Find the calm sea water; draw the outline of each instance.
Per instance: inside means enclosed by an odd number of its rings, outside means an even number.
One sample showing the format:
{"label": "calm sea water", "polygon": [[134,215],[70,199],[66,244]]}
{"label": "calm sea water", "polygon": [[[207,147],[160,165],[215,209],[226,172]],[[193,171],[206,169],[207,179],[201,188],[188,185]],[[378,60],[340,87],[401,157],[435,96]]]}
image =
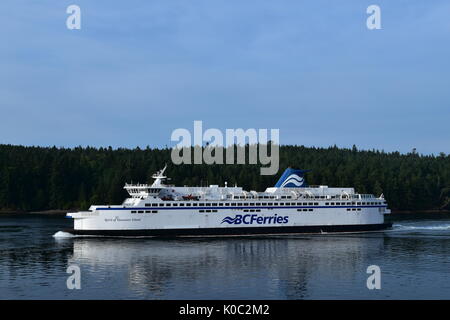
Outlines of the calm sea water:
{"label": "calm sea water", "polygon": [[[56,238],[52,236],[59,231],[71,226],[72,221],[59,216],[29,214],[25,215],[0,215],[0,299],[357,299],[450,299],[450,215],[425,215],[426,219],[415,216],[393,217],[394,229],[390,231],[362,234],[273,237],[160,240],[140,238]],[[368,276],[366,268],[372,264],[381,268],[381,290],[367,290],[366,283]],[[66,285],[68,265],[78,265],[81,272],[81,290],[69,290]]]}

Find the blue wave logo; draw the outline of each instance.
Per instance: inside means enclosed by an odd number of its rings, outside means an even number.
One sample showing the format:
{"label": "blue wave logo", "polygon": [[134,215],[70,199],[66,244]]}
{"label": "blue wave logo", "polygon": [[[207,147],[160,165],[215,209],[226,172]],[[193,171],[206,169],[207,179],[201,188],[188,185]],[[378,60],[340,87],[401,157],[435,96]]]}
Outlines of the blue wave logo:
{"label": "blue wave logo", "polygon": [[227,222],[225,223],[231,224],[235,224],[236,220],[237,222],[238,217],[233,218],[228,216],[226,217],[222,220],[221,224]]}
{"label": "blue wave logo", "polygon": [[303,177],[299,177],[299,176],[295,174],[291,174],[282,184],[281,187],[286,187],[290,184],[292,184],[297,187],[301,187],[303,185],[304,181]]}
{"label": "blue wave logo", "polygon": [[304,174],[310,170],[301,170],[289,168],[287,168],[282,175],[278,181],[275,185],[276,188],[294,188],[307,187],[306,180],[305,182]]}

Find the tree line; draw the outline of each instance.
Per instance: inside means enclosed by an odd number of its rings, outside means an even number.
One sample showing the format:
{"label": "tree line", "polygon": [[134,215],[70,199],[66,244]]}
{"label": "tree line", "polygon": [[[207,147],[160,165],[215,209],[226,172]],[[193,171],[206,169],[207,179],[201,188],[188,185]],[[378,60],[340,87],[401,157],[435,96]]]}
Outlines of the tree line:
{"label": "tree line", "polygon": [[290,167],[313,170],[306,174],[306,180],[311,185],[327,185],[331,187],[353,187],[360,193],[372,193],[378,196],[383,193],[390,207],[395,210],[417,210],[450,209],[450,156],[442,153],[438,155],[419,155],[414,151],[407,154],[374,150],[359,150],[355,147],[349,149],[333,147],[321,148],[288,145],[280,147],[280,168],[277,175],[271,176],[260,175],[260,165],[251,165],[231,164],[227,165],[187,164],[174,165],[171,161],[171,149],[146,148],[124,149],[84,147],[69,148],[16,146],[12,145],[0,145],[0,211],[34,211],[58,209],[86,209],[92,204],[120,204],[128,196],[123,187],[125,182],[143,183],[152,182],[151,175],[167,164],[167,174],[171,179],[169,183],[181,186],[197,186],[215,184],[223,186],[226,181],[229,186],[238,185],[247,190],[263,191],[267,187],[273,186],[286,167]]}

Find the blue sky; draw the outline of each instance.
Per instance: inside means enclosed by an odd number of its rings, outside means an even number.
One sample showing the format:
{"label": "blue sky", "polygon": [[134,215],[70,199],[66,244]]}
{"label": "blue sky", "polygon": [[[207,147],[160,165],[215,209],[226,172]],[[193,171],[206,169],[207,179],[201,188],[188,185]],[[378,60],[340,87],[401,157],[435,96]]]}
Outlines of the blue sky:
{"label": "blue sky", "polygon": [[[450,2],[437,0],[339,1],[308,0],[304,1],[228,0],[155,1],[55,0],[1,0],[0,8],[0,143],[69,147],[81,145],[124,147],[174,145],[169,138],[175,128],[193,129],[193,120],[202,120],[204,128],[279,128],[281,144],[351,147],[354,143],[360,148],[407,152],[416,147],[419,153],[450,153]],[[66,7],[72,4],[80,5],[82,15],[82,30],[66,29]],[[368,30],[366,9],[371,3],[381,6],[382,30]]]}

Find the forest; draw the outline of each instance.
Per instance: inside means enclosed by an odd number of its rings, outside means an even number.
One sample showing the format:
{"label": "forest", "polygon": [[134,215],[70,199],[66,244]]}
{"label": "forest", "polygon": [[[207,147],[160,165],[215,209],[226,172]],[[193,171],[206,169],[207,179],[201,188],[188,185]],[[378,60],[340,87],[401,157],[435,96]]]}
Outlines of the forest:
{"label": "forest", "polygon": [[126,182],[152,183],[151,175],[167,164],[166,174],[171,178],[169,184],[197,186],[213,184],[232,186],[236,184],[247,190],[263,191],[267,187],[273,186],[286,167],[312,170],[306,174],[306,181],[311,185],[327,185],[331,187],[353,187],[360,193],[384,194],[391,209],[399,211],[442,210],[450,210],[450,156],[443,153],[436,155],[421,155],[414,151],[406,154],[373,150],[358,150],[354,145],[352,149],[333,147],[321,148],[287,145],[279,146],[280,161],[278,174],[271,176],[260,175],[260,165],[240,164],[214,165],[200,164],[186,164],[174,165],[171,160],[171,149],[145,148],[124,149],[84,147],[67,148],[0,145],[0,211],[33,211],[77,209],[86,209],[92,204],[120,204],[128,196],[123,187]]}

